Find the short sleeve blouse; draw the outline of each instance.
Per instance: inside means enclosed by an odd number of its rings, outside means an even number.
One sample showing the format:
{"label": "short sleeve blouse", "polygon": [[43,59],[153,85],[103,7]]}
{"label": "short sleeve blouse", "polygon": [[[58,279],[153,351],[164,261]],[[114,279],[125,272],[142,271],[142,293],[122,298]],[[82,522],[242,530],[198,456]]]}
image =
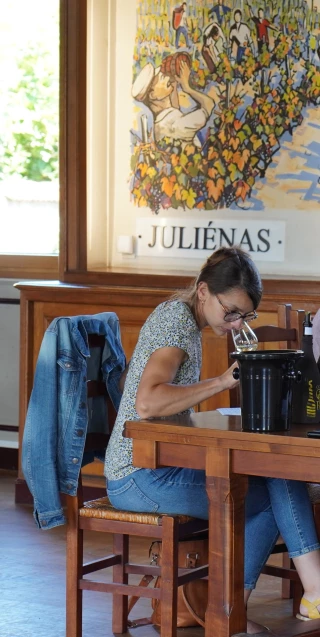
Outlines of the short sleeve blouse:
{"label": "short sleeve blouse", "polygon": [[[139,420],[135,407],[136,394],[143,371],[152,353],[163,347],[178,347],[186,352],[188,358],[180,365],[173,383],[178,384],[191,384],[199,381],[202,355],[201,346],[201,334],[194,317],[188,305],[178,300],[171,300],[160,304],[147,319],[140,332],[139,338],[130,363],[121,402],[116,420],[106,453],[105,468],[105,475],[109,481],[122,478],[137,470],[137,467],[132,467],[132,440],[123,437],[123,428],[126,420]],[[182,413],[189,413],[194,410],[190,409]]]}

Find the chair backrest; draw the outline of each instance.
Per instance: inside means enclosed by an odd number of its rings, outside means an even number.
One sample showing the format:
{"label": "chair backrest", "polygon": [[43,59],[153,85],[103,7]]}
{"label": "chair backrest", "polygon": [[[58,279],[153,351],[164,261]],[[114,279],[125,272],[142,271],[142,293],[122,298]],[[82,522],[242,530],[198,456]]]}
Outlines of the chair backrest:
{"label": "chair backrest", "polygon": [[[101,423],[102,425],[106,424],[107,433],[91,431],[87,432],[84,450],[84,452],[90,452],[105,449],[108,444],[117,413],[109,396],[103,376],[102,369],[103,353],[105,345],[105,336],[96,334],[88,334],[88,342],[92,359],[95,358],[95,378],[91,379],[89,360],[87,364],[88,370],[87,390],[88,410],[89,411],[90,399],[95,399],[99,398],[104,401],[104,410],[99,409],[99,413],[105,418],[106,423]],[[68,520],[75,520],[78,514],[78,510],[83,504],[83,499],[82,476],[80,471],[77,494],[76,496],[66,495],[66,501],[68,513]]]}
{"label": "chair backrest", "polygon": [[[278,325],[267,325],[254,327],[254,331],[258,338],[259,344],[258,349],[299,349],[301,346],[301,340],[303,332],[303,322],[305,315],[304,310],[293,310],[291,304],[282,304],[278,306]],[[238,407],[240,404],[240,396],[239,385],[229,391],[230,407]],[[227,337],[228,359],[230,353],[234,351],[234,346],[231,333],[228,332]]]}
{"label": "chair backrest", "polygon": [[98,364],[95,366],[98,372],[97,378],[87,380],[87,400],[99,398],[100,396],[103,401],[105,406],[105,417],[107,421],[106,425],[108,425],[108,432],[104,433],[100,431],[96,432],[88,432],[86,438],[85,447],[85,451],[100,449],[107,447],[107,446],[116,417],[116,412],[108,393],[105,381],[103,380],[102,369],[103,352],[105,345],[105,338],[103,335],[95,334],[88,334],[88,342],[91,353],[95,350],[95,353],[98,357]]}

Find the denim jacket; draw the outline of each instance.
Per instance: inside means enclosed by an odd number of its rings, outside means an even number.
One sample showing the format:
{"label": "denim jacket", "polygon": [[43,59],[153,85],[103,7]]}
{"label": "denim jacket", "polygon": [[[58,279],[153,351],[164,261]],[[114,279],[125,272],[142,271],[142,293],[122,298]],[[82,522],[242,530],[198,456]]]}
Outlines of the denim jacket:
{"label": "denim jacket", "polygon": [[[110,397],[116,410],[119,406],[121,393],[118,387],[120,376],[125,367],[125,356],[122,348],[118,316],[113,311],[89,316],[65,317],[56,318],[46,330],[41,346],[35,372],[33,388],[28,407],[22,447],[22,467],[28,485],[34,499],[34,517],[38,528],[48,529],[65,523],[59,492],[76,495],[80,470],[83,459],[85,440],[88,426],[87,379],[90,357],[87,334],[105,335],[105,347],[103,353],[102,371]],[[86,461],[93,461],[93,456]]]}

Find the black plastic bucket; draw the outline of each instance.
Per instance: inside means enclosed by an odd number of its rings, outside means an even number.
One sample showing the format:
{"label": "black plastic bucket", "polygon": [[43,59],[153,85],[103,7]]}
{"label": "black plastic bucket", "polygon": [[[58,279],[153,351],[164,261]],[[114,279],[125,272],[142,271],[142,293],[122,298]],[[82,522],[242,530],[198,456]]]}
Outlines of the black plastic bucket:
{"label": "black plastic bucket", "polygon": [[239,362],[239,370],[234,370],[234,378],[240,378],[240,389],[242,424],[242,429],[249,431],[262,431],[267,432],[288,430],[291,424],[292,396],[293,382],[299,381],[301,374],[295,370],[295,364],[304,354],[302,350],[263,350],[252,352],[233,352],[229,356]]}

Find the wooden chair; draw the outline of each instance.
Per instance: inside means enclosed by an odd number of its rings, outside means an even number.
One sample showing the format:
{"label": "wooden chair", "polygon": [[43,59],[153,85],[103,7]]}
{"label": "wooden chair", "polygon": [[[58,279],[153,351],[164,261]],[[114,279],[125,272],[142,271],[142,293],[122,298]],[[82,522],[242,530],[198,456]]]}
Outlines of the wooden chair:
{"label": "wooden chair", "polygon": [[[192,534],[208,530],[208,522],[189,517],[147,513],[135,513],[128,511],[120,511],[114,508],[106,497],[83,504],[81,481],[80,482],[77,497],[67,496],[67,586],[66,609],[66,637],[82,637],[82,591],[87,590],[111,593],[113,597],[112,630],[116,633],[126,633],[128,626],[128,597],[143,597],[161,599],[161,637],[175,637],[177,626],[177,590],[179,586],[195,579],[206,577],[208,572],[207,566],[190,569],[178,569],[177,561],[178,553],[178,541]],[[162,566],[133,564],[129,562],[129,536],[137,536],[150,539],[150,543],[155,539],[162,541]],[[84,534],[86,530],[108,533],[113,535],[113,553],[101,559],[83,564],[83,546]],[[88,396],[103,394],[108,406],[109,424],[115,420],[115,414],[104,384],[99,379],[88,384]],[[106,568],[111,568],[113,572],[113,581],[109,582],[85,579],[87,575]],[[143,574],[145,586],[128,584],[130,574]],[[147,588],[146,583],[160,574],[162,578],[160,588]],[[87,437],[87,448],[96,449],[96,441],[92,435]],[[100,346],[102,351],[105,337],[101,337]],[[97,347],[97,336],[93,344]]]}
{"label": "wooden chair", "polygon": [[[278,326],[270,325],[253,327],[259,341],[259,349],[268,349],[276,343],[278,349],[299,349],[301,346],[301,342],[303,330],[303,322],[305,315],[304,310],[293,310],[291,304],[283,304],[278,306]],[[282,553],[282,566],[277,566],[266,564],[261,573],[273,576],[283,578],[282,587],[282,598],[293,598],[293,612],[294,616],[299,610],[300,601],[302,594],[302,585],[293,563],[289,558],[285,544],[281,541],[274,546],[273,554]],[[318,536],[320,537],[320,484],[318,489],[312,489],[312,485],[310,485],[310,493]],[[239,386],[230,391],[230,406],[240,406],[240,399]],[[235,350],[231,334],[228,333],[227,344],[228,342],[228,354]]]}

